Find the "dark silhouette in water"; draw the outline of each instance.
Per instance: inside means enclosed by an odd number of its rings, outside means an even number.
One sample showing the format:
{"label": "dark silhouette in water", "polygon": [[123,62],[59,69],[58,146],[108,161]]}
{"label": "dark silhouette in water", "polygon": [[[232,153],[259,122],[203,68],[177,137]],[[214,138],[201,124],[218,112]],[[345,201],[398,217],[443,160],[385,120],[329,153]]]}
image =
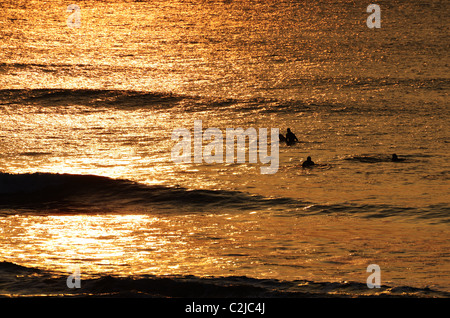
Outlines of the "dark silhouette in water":
{"label": "dark silhouette in water", "polygon": [[400,162],[405,160],[406,159],[402,159],[398,158],[397,154],[393,154],[392,157],[391,161],[396,162]]}
{"label": "dark silhouette in water", "polygon": [[290,128],[287,128],[286,138],[285,136],[286,143],[287,145],[291,145],[295,143],[296,142],[298,142],[298,140],[294,133],[291,132]]}
{"label": "dark silhouette in water", "polygon": [[303,162],[302,165],[303,168],[310,167],[316,164],[312,161],[310,156],[308,156],[306,161]]}
{"label": "dark silhouette in water", "polygon": [[361,156],[355,156],[343,159],[346,160],[357,161],[367,163],[371,163],[392,162],[402,162],[406,160],[402,158],[398,158],[397,154],[393,154],[391,158],[387,157],[385,156],[387,155],[383,155],[365,156],[367,155]]}
{"label": "dark silhouette in water", "polygon": [[286,142],[286,139],[283,134],[280,133],[279,136],[279,141],[282,142]]}

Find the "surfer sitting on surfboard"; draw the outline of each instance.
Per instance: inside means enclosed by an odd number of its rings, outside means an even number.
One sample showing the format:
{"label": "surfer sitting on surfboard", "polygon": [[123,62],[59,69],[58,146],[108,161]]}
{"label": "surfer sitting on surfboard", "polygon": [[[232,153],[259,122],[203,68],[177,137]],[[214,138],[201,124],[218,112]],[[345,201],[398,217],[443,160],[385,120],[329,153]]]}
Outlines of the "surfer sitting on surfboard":
{"label": "surfer sitting on surfboard", "polygon": [[287,128],[286,138],[285,136],[286,143],[287,145],[291,145],[295,143],[296,142],[298,142],[298,140],[294,133],[291,132],[290,128]]}
{"label": "surfer sitting on surfboard", "polygon": [[303,168],[310,167],[316,164],[312,161],[310,156],[308,156],[306,161],[303,162],[302,165]]}

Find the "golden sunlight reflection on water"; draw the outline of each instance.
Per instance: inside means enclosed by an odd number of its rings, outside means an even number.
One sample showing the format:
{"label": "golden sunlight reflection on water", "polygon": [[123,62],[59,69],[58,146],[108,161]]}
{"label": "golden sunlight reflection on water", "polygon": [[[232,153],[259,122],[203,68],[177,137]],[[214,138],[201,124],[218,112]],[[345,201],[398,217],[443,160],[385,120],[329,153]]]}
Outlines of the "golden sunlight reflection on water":
{"label": "golden sunlight reflection on water", "polygon": [[173,216],[99,214],[95,215],[26,215],[18,215],[2,218],[0,244],[4,247],[0,253],[0,258],[17,264],[55,271],[66,272],[75,265],[79,266],[82,277],[100,273],[114,275],[176,275],[221,276],[238,275],[286,280],[304,279],[327,281],[358,281],[364,283],[367,276],[365,269],[370,264],[378,264],[382,270],[383,283],[401,284],[410,282],[417,286],[437,286],[448,290],[448,262],[443,262],[447,256],[449,232],[447,226],[419,227],[413,224],[401,224],[384,220],[369,220],[340,217],[305,217],[299,218],[275,217],[269,213],[251,212],[249,213],[215,215],[203,213]]}
{"label": "golden sunlight reflection on water", "polygon": [[[449,233],[447,223],[428,225],[444,214],[449,200],[443,195],[448,179],[448,126],[445,89],[449,69],[442,64],[446,57],[444,11],[433,1],[435,9],[413,16],[415,6],[399,1],[397,9],[383,16],[385,27],[375,32],[366,29],[364,5],[344,0],[330,2],[302,1],[218,1],[83,1],[81,28],[67,28],[67,1],[55,0],[50,2],[34,1],[3,1],[0,34],[0,86],[6,102],[0,101],[0,172],[23,174],[33,172],[92,174],[153,184],[211,190],[222,189],[282,198],[295,198],[311,206],[338,204],[332,212],[318,216],[299,217],[291,210],[228,213],[221,207],[204,205],[198,213],[185,213],[184,200],[159,214],[139,208],[139,214],[100,214],[56,215],[44,209],[31,212],[6,208],[0,220],[0,260],[37,268],[66,272],[74,265],[80,266],[82,277],[99,274],[134,275],[138,274],[217,276],[234,275],[292,280],[335,281],[351,280],[365,283],[367,265],[374,263],[381,266],[383,284],[449,288]],[[170,157],[170,133],[176,128],[191,128],[195,119],[203,120],[204,128],[263,127],[293,128],[302,142],[296,147],[280,147],[280,167],[277,175],[261,175],[253,164],[174,164]],[[358,155],[389,156],[394,151],[411,159],[402,166],[388,161],[370,164],[348,159]],[[305,171],[298,166],[308,155],[327,168]],[[342,208],[355,205],[359,207],[355,216],[343,217]],[[373,205],[378,205],[375,218],[363,218]],[[376,219],[385,212],[393,218]],[[411,28],[411,15],[418,27]],[[419,221],[407,223],[415,216]]]}

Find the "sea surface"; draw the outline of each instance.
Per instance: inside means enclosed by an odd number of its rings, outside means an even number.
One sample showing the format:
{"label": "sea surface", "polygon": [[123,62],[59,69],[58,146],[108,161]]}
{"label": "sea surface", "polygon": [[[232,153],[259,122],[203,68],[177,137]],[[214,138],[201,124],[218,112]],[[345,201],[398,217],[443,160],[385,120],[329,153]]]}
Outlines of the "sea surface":
{"label": "sea surface", "polygon": [[[450,186],[449,30],[450,2],[446,0],[381,1],[381,28],[369,29],[366,23],[368,2],[345,0],[319,1],[270,0],[74,1],[80,8],[80,27],[68,25],[67,1],[0,1],[0,278],[0,296],[274,297],[450,297]],[[173,130],[187,128],[194,138],[194,120],[202,120],[203,131],[214,127],[224,134],[230,128],[292,130],[300,141],[291,147],[279,142],[279,165],[275,174],[261,174],[262,163],[240,162],[173,162]],[[367,267],[373,263],[380,267],[381,288],[369,288]],[[68,288],[67,279],[78,269],[82,288]],[[304,170],[300,165],[310,155],[316,166]],[[394,152],[402,161],[392,163]]]}

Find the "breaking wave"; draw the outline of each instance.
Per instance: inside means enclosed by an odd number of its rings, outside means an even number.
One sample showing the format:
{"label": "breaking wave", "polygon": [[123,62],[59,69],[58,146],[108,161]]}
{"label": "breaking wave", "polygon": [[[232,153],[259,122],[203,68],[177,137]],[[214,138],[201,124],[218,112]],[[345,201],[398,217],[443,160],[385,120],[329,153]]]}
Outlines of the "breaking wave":
{"label": "breaking wave", "polygon": [[195,190],[177,187],[154,185],[147,185],[128,180],[116,179],[92,175],[82,175],[43,173],[17,174],[0,173],[0,208],[11,208],[36,209],[57,212],[83,212],[87,211],[102,212],[110,212],[114,211],[123,212],[144,211],[150,208],[163,207],[172,207],[178,211],[184,208],[212,208],[217,207],[242,210],[252,209],[256,207],[298,204],[294,200],[279,198],[266,198],[259,196],[251,195],[236,191],[214,190]]}
{"label": "breaking wave", "polygon": [[417,288],[409,286],[389,286],[383,285],[379,288],[369,289],[366,284],[357,282],[317,282],[306,280],[285,281],[274,279],[258,279],[245,276],[201,277],[189,275],[185,276],[157,276],[153,275],[125,276],[98,275],[89,277],[80,277],[80,288],[68,289],[67,284],[68,273],[64,273],[47,271],[3,261],[0,265],[0,297],[41,296],[68,297],[113,297],[206,298],[298,298],[305,297],[309,298],[320,297],[383,297],[424,298],[428,297],[441,298],[449,298],[449,293],[428,288]]}
{"label": "breaking wave", "polygon": [[366,204],[346,203],[336,204],[314,203],[291,198],[275,197],[266,197],[238,191],[220,190],[191,189],[175,186],[149,185],[123,179],[114,179],[102,176],[90,175],[44,173],[34,173],[18,174],[0,173],[0,214],[23,213],[97,213],[184,213],[220,211],[224,213],[257,210],[263,211],[268,210],[281,216],[328,215],[344,214],[372,218],[397,217],[408,217],[443,223],[450,222],[450,217],[447,204],[435,205],[420,208],[377,204]]}

